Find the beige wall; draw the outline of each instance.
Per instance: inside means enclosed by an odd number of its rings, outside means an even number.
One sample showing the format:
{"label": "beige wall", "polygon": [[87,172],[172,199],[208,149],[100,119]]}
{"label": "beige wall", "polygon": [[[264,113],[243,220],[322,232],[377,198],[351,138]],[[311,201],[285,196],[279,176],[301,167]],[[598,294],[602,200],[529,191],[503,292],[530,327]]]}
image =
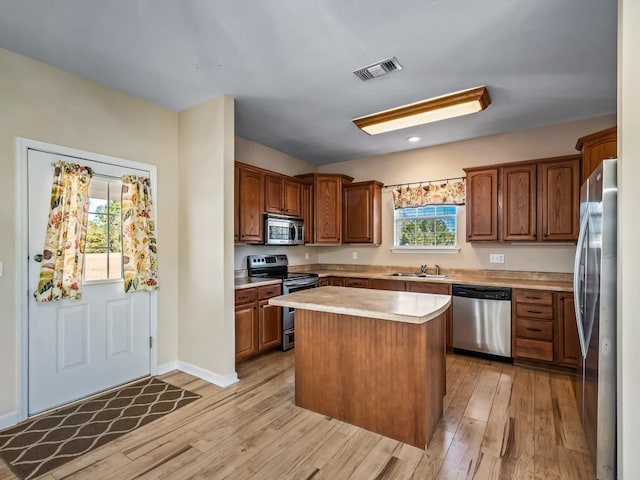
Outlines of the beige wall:
{"label": "beige wall", "polygon": [[159,273],[162,284],[159,296],[159,363],[175,360],[177,352],[178,227],[177,164],[178,147],[177,142],[178,126],[176,113],[0,48],[0,258],[4,263],[4,275],[0,280],[0,390],[0,416],[16,410],[17,347],[16,342],[16,269],[16,169],[15,144],[16,136],[156,165],[158,174],[158,198],[156,207],[158,212]]}
{"label": "beige wall", "polygon": [[[283,174],[292,176],[316,171],[317,166],[307,162],[236,135],[235,144],[235,160],[241,162]],[[234,265],[236,270],[246,269],[246,256],[254,254],[287,254],[291,264],[296,265],[308,263],[317,263],[317,249],[303,246],[287,247],[255,246],[249,245],[235,245]],[[305,259],[305,252],[309,255],[309,259]]]}
{"label": "beige wall", "polygon": [[[468,167],[577,153],[575,149],[577,137],[614,125],[616,117],[612,115],[546,127],[531,129],[392,154],[357,159],[345,162],[321,165],[318,171],[348,174],[357,181],[375,179],[387,184],[393,184],[463,176],[463,167]],[[393,212],[391,192],[383,189],[383,243],[378,247],[345,246],[317,248],[319,263],[366,264],[393,265],[415,267],[421,264],[438,264],[442,267],[497,269],[560,272],[571,272],[573,268],[573,257],[575,249],[574,245],[556,246],[535,246],[512,245],[508,243],[472,244],[465,242],[465,216],[464,207],[460,209],[458,218],[459,224],[458,245],[461,249],[459,254],[414,253],[408,254],[394,254],[390,250],[393,246]],[[502,253],[505,257],[505,264],[489,264],[489,253]],[[352,252],[357,252],[358,260],[352,260]]]}
{"label": "beige wall", "polygon": [[640,250],[638,246],[640,227],[638,210],[640,205],[640,126],[640,62],[638,54],[640,50],[640,2],[633,0],[619,0],[618,5],[619,10],[618,47],[618,90],[619,156],[621,160],[619,164],[619,234],[618,349],[618,400],[619,410],[618,415],[619,479],[637,479],[640,468],[640,459],[637,454],[640,443],[640,363],[638,357],[638,347],[640,340],[640,323],[637,316],[640,311],[640,296],[637,289],[640,284]]}
{"label": "beige wall", "polygon": [[180,360],[222,377],[235,375],[234,351],[233,240],[233,222],[234,103],[231,97],[219,97],[179,114],[180,190],[179,228],[180,234],[179,273],[179,300],[180,330],[178,355]]}

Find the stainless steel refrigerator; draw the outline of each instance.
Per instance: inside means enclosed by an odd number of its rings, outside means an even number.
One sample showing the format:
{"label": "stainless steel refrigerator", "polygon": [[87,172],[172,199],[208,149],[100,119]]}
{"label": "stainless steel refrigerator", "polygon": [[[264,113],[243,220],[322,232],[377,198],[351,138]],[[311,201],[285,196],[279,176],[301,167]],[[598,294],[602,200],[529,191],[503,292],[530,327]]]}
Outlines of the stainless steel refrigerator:
{"label": "stainless steel refrigerator", "polygon": [[576,253],[574,275],[574,294],[577,324],[582,355],[581,367],[578,372],[576,387],[576,396],[587,443],[594,464],[597,480],[616,479],[616,327],[617,291],[617,159],[603,161],[581,188],[580,217],[580,231]]}

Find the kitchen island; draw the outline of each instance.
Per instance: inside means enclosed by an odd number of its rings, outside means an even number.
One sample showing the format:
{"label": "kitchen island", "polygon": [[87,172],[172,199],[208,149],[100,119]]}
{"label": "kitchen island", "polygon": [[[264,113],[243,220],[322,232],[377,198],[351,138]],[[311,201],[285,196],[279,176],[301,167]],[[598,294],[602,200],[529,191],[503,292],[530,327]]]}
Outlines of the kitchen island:
{"label": "kitchen island", "polygon": [[407,292],[385,291],[329,286],[297,292],[269,299],[271,305],[295,307],[295,404],[423,449],[429,441],[442,414],[445,389],[445,335],[444,314],[451,302],[450,296]]}

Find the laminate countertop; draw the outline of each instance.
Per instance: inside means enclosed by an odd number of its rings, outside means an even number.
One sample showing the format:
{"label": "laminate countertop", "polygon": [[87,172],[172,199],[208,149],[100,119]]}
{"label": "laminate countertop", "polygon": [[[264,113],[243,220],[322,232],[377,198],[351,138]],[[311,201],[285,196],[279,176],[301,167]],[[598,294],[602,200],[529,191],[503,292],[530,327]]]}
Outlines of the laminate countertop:
{"label": "laminate countertop", "polygon": [[[452,284],[458,284],[492,286],[500,286],[523,289],[530,289],[567,292],[573,292],[573,285],[571,281],[545,278],[538,278],[540,274],[533,274],[529,272],[521,272],[522,276],[504,277],[489,273],[448,273],[446,278],[399,276],[391,276],[392,272],[333,270],[307,270],[319,274],[320,278],[329,277],[339,277],[381,279],[396,281],[417,282],[426,282]],[[291,272],[301,272],[306,270],[298,270],[291,266]]]}
{"label": "laminate countertop", "polygon": [[363,289],[346,287],[325,286],[313,289],[304,290],[269,299],[270,305],[284,306],[307,310],[348,315],[416,324],[422,324],[444,313],[451,303],[450,295],[427,294],[408,292]]}
{"label": "laminate countertop", "polygon": [[235,289],[252,288],[250,287],[273,285],[277,285],[282,283],[282,280],[270,278],[270,279],[265,278],[253,277],[235,277]]}

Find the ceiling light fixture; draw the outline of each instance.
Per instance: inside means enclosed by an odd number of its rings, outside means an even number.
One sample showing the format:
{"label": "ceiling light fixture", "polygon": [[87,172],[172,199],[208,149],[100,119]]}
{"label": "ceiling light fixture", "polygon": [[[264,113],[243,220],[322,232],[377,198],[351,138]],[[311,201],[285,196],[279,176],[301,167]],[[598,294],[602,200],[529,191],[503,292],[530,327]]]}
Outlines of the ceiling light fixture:
{"label": "ceiling light fixture", "polygon": [[486,86],[481,86],[432,98],[365,116],[353,119],[355,125],[369,135],[374,135],[446,119],[477,112],[485,109],[492,103]]}
{"label": "ceiling light fixture", "polygon": [[407,140],[412,143],[418,142],[420,139],[420,137],[418,136],[409,136],[411,137],[407,137]]}

